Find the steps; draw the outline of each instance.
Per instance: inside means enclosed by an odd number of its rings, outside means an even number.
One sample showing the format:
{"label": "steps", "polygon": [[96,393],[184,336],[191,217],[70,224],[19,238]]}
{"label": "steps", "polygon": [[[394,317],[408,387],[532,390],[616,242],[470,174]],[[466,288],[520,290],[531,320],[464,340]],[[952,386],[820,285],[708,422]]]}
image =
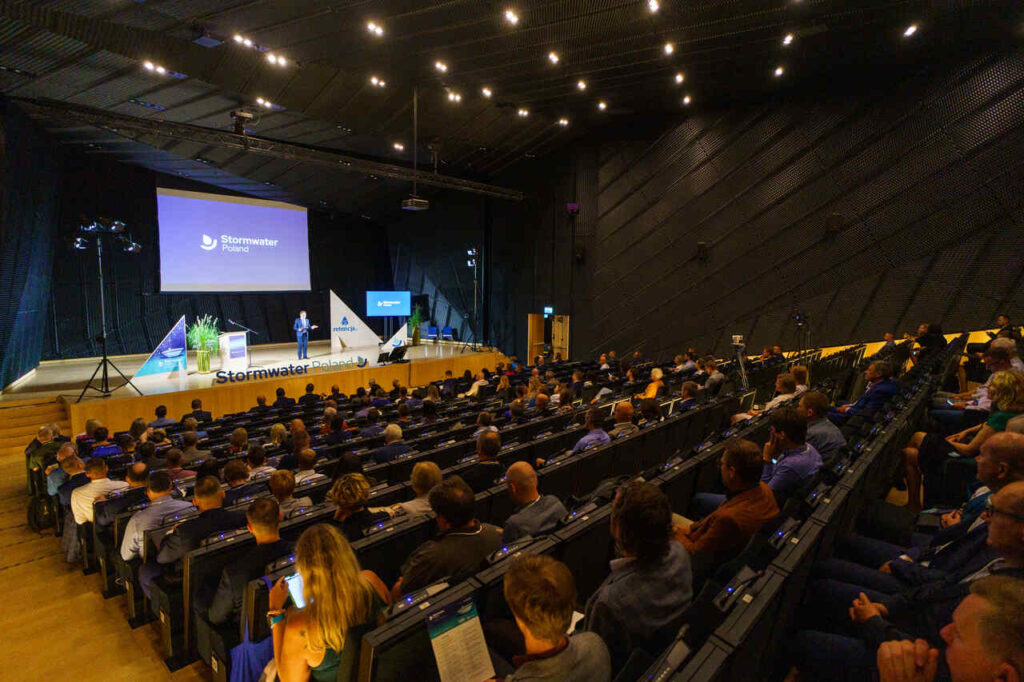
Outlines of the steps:
{"label": "steps", "polygon": [[39,427],[45,424],[56,423],[64,436],[70,436],[70,421],[66,406],[55,398],[39,398],[22,400],[0,401],[0,462],[7,463],[14,461],[23,462],[25,446],[34,438]]}

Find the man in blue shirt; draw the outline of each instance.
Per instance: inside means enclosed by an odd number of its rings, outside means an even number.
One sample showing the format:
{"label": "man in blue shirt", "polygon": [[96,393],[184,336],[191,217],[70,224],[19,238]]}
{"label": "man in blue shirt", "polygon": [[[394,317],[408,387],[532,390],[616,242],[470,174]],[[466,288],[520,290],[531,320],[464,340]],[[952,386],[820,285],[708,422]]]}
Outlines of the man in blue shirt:
{"label": "man in blue shirt", "polygon": [[147,425],[151,428],[162,428],[176,424],[177,422],[172,418],[167,417],[167,407],[164,405],[159,405],[155,410],[156,419],[152,421]]}
{"label": "man in blue shirt", "polygon": [[603,410],[595,407],[588,411],[586,422],[586,426],[588,433],[578,440],[573,449],[571,454],[577,454],[593,447],[608,444],[611,440],[610,436],[600,427],[603,422]]}
{"label": "man in blue shirt", "polygon": [[815,448],[806,442],[807,422],[802,413],[795,408],[780,408],[771,413],[770,437],[763,450],[763,458],[765,462],[760,481],[768,483],[775,494],[776,500],[783,500],[798,491],[822,466],[821,456]]}
{"label": "man in blue shirt", "polygon": [[312,325],[306,316],[306,311],[301,310],[299,316],[293,323],[293,329],[296,333],[298,354],[298,359],[308,359],[307,350],[310,329],[317,329],[318,325]]}
{"label": "man in blue shirt", "polygon": [[410,451],[411,447],[403,441],[403,435],[401,427],[397,424],[388,424],[384,431],[385,439],[385,445],[371,452],[369,456],[372,461],[378,463],[384,463],[392,461],[398,457]]}
{"label": "man in blue shirt", "polygon": [[125,528],[120,551],[123,560],[127,562],[140,556],[145,531],[156,528],[165,517],[173,514],[194,511],[194,507],[189,502],[171,497],[172,480],[166,471],[157,471],[150,473],[147,483],[146,495],[149,500],[148,506],[133,514]]}
{"label": "man in blue shirt", "polygon": [[824,459],[829,457],[832,453],[846,445],[846,440],[840,429],[827,418],[829,403],[828,397],[822,393],[814,391],[807,391],[800,398],[800,409],[804,412],[807,422],[807,428],[806,441],[816,449]]}

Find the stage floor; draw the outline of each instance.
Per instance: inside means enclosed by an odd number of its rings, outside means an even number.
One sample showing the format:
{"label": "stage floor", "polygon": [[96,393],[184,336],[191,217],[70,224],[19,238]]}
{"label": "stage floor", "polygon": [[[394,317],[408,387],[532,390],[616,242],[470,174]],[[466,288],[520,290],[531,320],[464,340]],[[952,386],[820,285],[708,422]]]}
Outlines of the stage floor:
{"label": "stage floor", "polygon": [[[0,394],[0,401],[63,397],[76,400],[98,364],[99,357],[42,362],[33,372],[14,383]],[[194,352],[189,352],[189,374],[177,381],[159,377],[145,377],[135,382],[144,394],[170,393],[214,386],[217,371],[220,367],[220,360],[216,356],[211,359],[211,374],[199,374],[196,370]],[[335,363],[354,362],[361,358],[369,360],[367,367],[375,367],[378,353],[377,347],[347,349],[338,353],[332,353],[329,340],[309,342],[307,363]],[[298,364],[295,343],[250,346],[252,368],[286,366],[290,363]],[[405,358],[411,361],[443,359],[472,354],[474,350],[459,343],[445,342],[429,343],[409,347]],[[111,356],[111,360],[129,379],[143,365],[149,354]],[[116,391],[112,396],[122,398],[138,395],[127,386]],[[125,382],[114,372],[110,378],[111,386],[121,385]],[[89,390],[87,398],[99,395]]]}

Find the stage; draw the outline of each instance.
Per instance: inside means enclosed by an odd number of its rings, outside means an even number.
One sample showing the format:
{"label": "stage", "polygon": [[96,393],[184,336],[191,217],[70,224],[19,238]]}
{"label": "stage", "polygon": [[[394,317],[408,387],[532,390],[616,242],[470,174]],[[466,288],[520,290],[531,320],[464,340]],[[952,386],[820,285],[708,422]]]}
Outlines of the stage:
{"label": "stage", "polygon": [[[308,359],[297,360],[295,343],[251,346],[250,370],[244,374],[220,371],[220,360],[215,355],[211,361],[211,373],[197,373],[194,352],[189,352],[189,373],[183,376],[151,376],[133,380],[143,396],[126,386],[118,389],[107,399],[90,390],[80,403],[76,401],[99,362],[99,357],[43,362],[32,372],[5,389],[0,396],[0,401],[58,398],[67,405],[72,431],[82,432],[86,418],[96,418],[113,430],[125,430],[136,416],[152,421],[156,405],[167,405],[170,417],[177,418],[190,411],[191,399],[196,398],[203,400],[203,408],[217,416],[246,410],[255,405],[256,395],[266,395],[269,403],[273,402],[276,387],[284,387],[289,397],[299,398],[307,383],[313,383],[318,393],[328,393],[332,385],[338,385],[342,392],[350,393],[360,386],[367,386],[370,378],[388,389],[395,378],[405,386],[414,387],[443,378],[447,369],[460,376],[467,368],[474,373],[485,367],[492,369],[505,356],[491,350],[477,351],[463,344],[450,342],[429,342],[408,348],[407,362],[377,366],[378,347],[353,348],[332,354],[329,340],[309,342]],[[118,368],[130,378],[146,362],[147,354],[110,357]],[[111,386],[123,384],[122,378],[113,372]]]}

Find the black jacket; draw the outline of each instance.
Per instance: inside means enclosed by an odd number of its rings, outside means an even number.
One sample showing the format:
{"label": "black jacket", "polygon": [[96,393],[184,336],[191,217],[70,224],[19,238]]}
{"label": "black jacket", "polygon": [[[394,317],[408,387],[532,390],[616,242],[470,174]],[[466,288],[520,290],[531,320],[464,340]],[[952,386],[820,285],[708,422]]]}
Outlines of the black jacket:
{"label": "black jacket", "polygon": [[198,422],[208,422],[212,421],[212,416],[211,412],[199,409],[183,415],[179,422],[179,423],[190,417],[194,418]]}
{"label": "black jacket", "polygon": [[287,397],[277,398],[273,404],[273,407],[280,409],[281,408],[285,408],[294,407],[296,403],[295,399]]}
{"label": "black jacket", "polygon": [[494,461],[488,461],[486,462],[480,462],[464,471],[460,474],[464,481],[477,493],[487,490],[495,485],[495,480],[505,475],[505,468],[500,462]]}
{"label": "black jacket", "polygon": [[166,535],[156,561],[161,564],[170,564],[180,559],[188,552],[198,548],[203,539],[216,533],[241,527],[246,523],[245,513],[227,511],[223,507],[219,507],[201,512],[198,517],[183,522],[172,531]]}
{"label": "black jacket", "polygon": [[320,396],[314,393],[306,393],[298,399],[299,403],[304,406],[312,406],[318,404],[321,400]]}
{"label": "black jacket", "polygon": [[[275,542],[254,546],[245,554],[232,563],[223,570],[215,593],[209,606],[207,617],[212,624],[222,624],[231,619],[236,620],[241,608],[246,585],[251,581],[263,576],[267,565],[293,551],[292,543],[280,539]],[[206,605],[202,603],[196,603],[197,611],[201,613]]]}

